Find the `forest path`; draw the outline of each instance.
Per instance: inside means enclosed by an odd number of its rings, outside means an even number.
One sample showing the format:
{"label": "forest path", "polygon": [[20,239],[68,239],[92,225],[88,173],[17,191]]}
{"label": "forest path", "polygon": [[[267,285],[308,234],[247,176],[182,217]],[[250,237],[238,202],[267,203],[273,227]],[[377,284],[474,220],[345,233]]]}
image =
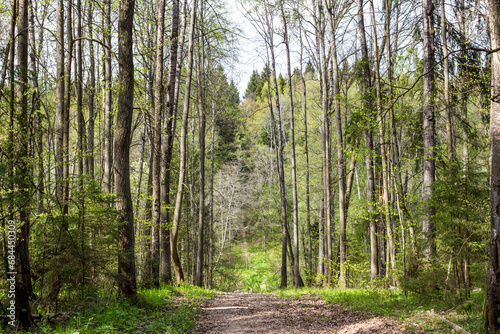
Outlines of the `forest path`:
{"label": "forest path", "polygon": [[398,325],[391,319],[378,317],[366,312],[353,312],[329,303],[313,295],[304,295],[299,298],[281,298],[271,295],[243,293],[222,293],[203,303],[195,333],[229,333],[233,334],[248,333],[341,333],[345,334],[352,333],[399,333],[404,332],[404,328]]}

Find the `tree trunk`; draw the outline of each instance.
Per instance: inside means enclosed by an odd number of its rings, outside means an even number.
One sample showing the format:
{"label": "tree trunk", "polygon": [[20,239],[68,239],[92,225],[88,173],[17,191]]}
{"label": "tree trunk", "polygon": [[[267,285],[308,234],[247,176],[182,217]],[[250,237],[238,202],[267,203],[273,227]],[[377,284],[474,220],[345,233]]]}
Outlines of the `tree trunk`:
{"label": "tree trunk", "polygon": [[441,0],[441,38],[443,54],[444,88],[443,86],[444,96],[444,102],[446,122],[446,138],[447,148],[449,156],[449,162],[451,163],[454,153],[453,147],[452,132],[452,120],[450,104],[449,89],[449,74],[448,43],[446,35],[446,17],[445,0]]}
{"label": "tree trunk", "polygon": [[[386,52],[387,74],[388,89],[387,102],[391,119],[391,133],[390,146],[388,150],[387,157],[389,161],[387,173],[387,180],[390,177],[389,170],[392,170],[395,175],[391,184],[397,183],[401,184],[401,175],[399,163],[399,151],[397,143],[397,135],[394,111],[392,107],[393,92],[392,81],[392,62],[391,39],[390,29],[391,25],[392,0],[386,0],[385,7],[386,5],[386,25],[387,37]],[[394,264],[396,256],[396,248],[395,243],[393,240],[390,245],[392,247],[389,251],[393,260],[392,264]],[[405,250],[404,239],[404,228],[402,231],[403,236],[402,240],[403,258],[405,257],[404,250]],[[393,197],[397,199],[397,190],[393,189]],[[400,224],[403,224],[402,220]],[[394,233],[392,238],[394,239]]]}
{"label": "tree trunk", "polygon": [[322,67],[321,72],[321,98],[322,120],[322,168],[323,182],[324,204],[324,213],[323,217],[324,223],[324,235],[323,239],[326,253],[325,255],[326,259],[325,267],[328,284],[332,282],[332,254],[331,225],[331,187],[330,164],[330,156],[329,158],[330,146],[329,107],[328,92],[329,91],[328,82],[328,65],[327,56],[325,48],[325,38],[323,30],[324,25],[323,20],[323,8],[321,0],[317,0],[317,8],[320,33],[319,40],[320,44],[321,60]]}
{"label": "tree trunk", "polygon": [[[389,279],[389,275],[394,273],[395,265],[395,260],[392,256],[391,250],[394,248],[394,240],[390,213],[389,190],[388,150],[387,147],[385,133],[385,119],[384,112],[382,109],[382,89],[380,75],[380,65],[378,55],[374,59],[375,78],[376,88],[376,100],[378,119],[381,163],[382,192],[382,210],[385,221],[385,228],[387,236],[387,246],[386,279]],[[376,25],[372,24],[374,52],[376,56],[379,54]],[[375,22],[375,12],[373,2],[373,0],[370,0],[372,22]]]}
{"label": "tree trunk", "polygon": [[[206,126],[205,97],[206,88],[205,65],[205,59],[204,38],[202,36],[199,42],[199,69],[198,73],[201,81],[199,85],[199,135],[198,133],[199,141],[199,218],[197,252],[195,282],[196,286],[202,287],[203,283],[204,238],[204,229],[205,195],[205,130]],[[204,21],[204,2],[202,0],[200,20],[200,25],[203,29]]]}
{"label": "tree trunk", "polygon": [[[491,146],[491,231],[489,249],[488,284],[487,295],[487,303],[485,313],[485,328],[488,333],[496,333],[500,328],[499,320],[500,316],[500,209],[500,110],[500,52],[497,51],[491,55],[492,77],[491,104],[491,122],[490,124]],[[489,17],[491,37],[491,49],[498,49],[500,46],[500,0],[489,0],[490,12]]]}
{"label": "tree trunk", "polygon": [[194,0],[191,16],[190,27],[190,32],[188,46],[188,62],[185,93],[183,109],[181,133],[180,144],[180,159],[178,184],[173,221],[173,226],[171,232],[171,242],[172,262],[176,276],[177,285],[184,282],[184,276],[178,252],[178,233],[181,214],[183,193],[187,155],[187,137],[191,83],[193,62],[194,34],[197,6],[198,0]]}
{"label": "tree trunk", "polygon": [[309,163],[308,140],[308,131],[307,108],[307,90],[306,83],[304,75],[303,66],[303,52],[302,33],[302,29],[300,29],[300,35],[299,33],[300,43],[300,66],[301,78],[303,89],[303,102],[304,124],[304,144],[305,166],[306,190],[306,216],[307,232],[308,244],[307,251],[308,277],[307,281],[310,285],[313,271],[312,264],[312,249],[311,228],[311,224],[310,217],[311,219],[310,208],[310,180]]}
{"label": "tree trunk", "polygon": [[[167,100],[166,105],[166,114],[167,120],[165,123],[164,149],[162,150],[163,156],[162,174],[164,178],[162,192],[162,201],[166,209],[162,213],[162,222],[170,224],[171,210],[170,184],[173,144],[176,128],[176,118],[178,106],[178,100],[180,85],[180,75],[182,63],[182,57],[184,42],[184,33],[186,25],[186,1],[183,2],[183,13],[181,26],[179,31],[179,0],[173,0],[172,5],[172,22],[170,52],[169,73],[167,90],[166,95]],[[171,247],[171,236],[170,229],[165,226],[162,230],[162,251],[161,255],[162,269],[162,279],[164,283],[171,283],[172,279],[171,268],[172,264]]]}
{"label": "tree trunk", "polygon": [[367,183],[367,197],[370,226],[370,264],[371,282],[379,275],[378,259],[377,236],[376,222],[374,215],[374,198],[375,186],[373,166],[373,130],[371,125],[372,115],[372,106],[370,101],[371,89],[371,83],[368,52],[364,22],[363,0],[357,0],[358,10],[358,27],[359,31],[362,57],[362,72],[363,77],[361,85],[362,95],[362,103],[365,110],[368,124],[365,130],[365,142],[367,150],[366,161]]}
{"label": "tree trunk", "polygon": [[132,128],[134,93],[134,72],[132,42],[132,34],[135,0],[120,0],[118,24],[118,46],[119,68],[119,91],[115,143],[114,147],[116,154],[114,165],[115,172],[114,177],[116,200],[117,219],[120,224],[119,231],[118,258],[118,291],[128,297],[136,296],[136,280],[134,250],[135,242],[133,209],[130,185],[130,164],[129,159]]}
{"label": "tree trunk", "polygon": [[57,68],[56,72],[57,84],[56,88],[57,96],[57,106],[55,116],[55,153],[55,175],[56,183],[55,190],[57,199],[61,204],[62,200],[62,195],[63,159],[63,146],[64,130],[63,126],[64,122],[65,99],[64,88],[64,80],[65,76],[64,69],[64,47],[64,0],[57,0],[57,26],[56,37],[57,41],[56,52],[56,58]]}
{"label": "tree trunk", "polygon": [[[95,117],[95,92],[96,88],[95,69],[95,62],[93,36],[93,25],[90,23],[88,27],[89,31],[89,50],[90,66],[89,71],[90,79],[88,95],[88,115],[87,144],[87,155],[88,175],[93,179],[95,172],[94,151]],[[93,22],[93,2],[90,2],[88,9],[88,22]]]}
{"label": "tree trunk", "polygon": [[[78,176],[82,178],[84,171],[84,156],[85,152],[84,150],[85,130],[84,132],[85,122],[83,112],[83,50],[82,43],[83,45],[82,35],[83,37],[82,28],[82,11],[81,0],[77,0],[76,8],[77,18],[77,42],[76,49],[77,55],[76,64],[77,64],[76,71],[76,87],[77,109],[77,118],[78,134],[77,145],[78,167]],[[80,190],[83,191],[83,179],[80,182]]]}
{"label": "tree trunk", "polygon": [[[141,277],[142,285],[147,288],[151,288],[153,285],[152,274],[151,243],[150,236],[152,235],[151,231],[152,211],[152,177],[153,171],[151,167],[153,163],[152,162],[152,152],[149,152],[149,169],[147,185],[147,193],[144,210],[144,225],[142,231],[143,235],[147,237],[144,238],[144,257],[142,263],[142,268]],[[151,134],[147,137],[149,137],[150,143],[149,147],[152,147],[151,143],[153,139]]]}
{"label": "tree trunk", "polygon": [[164,104],[163,77],[163,63],[165,6],[165,0],[159,0],[158,4],[157,15],[156,48],[155,73],[154,104],[154,143],[152,152],[153,156],[153,211],[152,234],[152,271],[153,286],[159,287],[160,267],[160,235],[161,211],[161,183],[160,179],[161,175],[162,133],[162,112]]}
{"label": "tree trunk", "polygon": [[282,234],[282,246],[281,263],[280,288],[285,288],[287,285],[287,273],[286,269],[287,263],[286,257],[287,251],[288,223],[287,222],[287,206],[285,182],[284,176],[283,155],[283,131],[281,117],[281,111],[277,79],[275,55],[275,48],[273,38],[274,33],[273,26],[273,16],[270,11],[270,7],[268,3],[264,3],[264,8],[265,12],[264,16],[265,22],[266,32],[264,32],[266,40],[265,41],[269,50],[271,58],[270,57],[271,70],[273,77],[273,85],[275,94],[276,112],[277,120],[275,120],[270,92],[271,88],[270,78],[268,78],[268,94],[272,125],[277,131],[274,131],[276,138],[277,136],[276,157],[278,170],[280,193],[281,212]]}
{"label": "tree trunk", "polygon": [[15,295],[16,318],[23,331],[31,328],[33,323],[29,301],[30,295],[32,293],[29,250],[30,222],[29,200],[31,183],[29,158],[30,136],[29,125],[28,102],[28,8],[28,0],[19,0],[17,24],[17,119],[18,126],[15,145],[17,149],[16,160],[16,179],[18,195],[16,197],[16,221],[9,221],[9,228],[12,222],[16,228],[15,249],[16,261],[15,268],[9,268],[11,272],[17,272],[17,274],[8,274],[10,279],[14,278],[17,289]]}
{"label": "tree trunk", "polygon": [[170,229],[168,225],[170,221],[171,212],[170,208],[170,182],[173,141],[175,133],[175,118],[177,101],[175,100],[176,80],[176,69],[178,65],[178,58],[179,20],[179,0],[173,0],[172,5],[172,18],[170,40],[170,49],[169,64],[168,83],[166,89],[166,117],[164,123],[164,134],[162,138],[162,162],[161,171],[162,177],[161,200],[164,209],[161,212],[161,220],[162,224],[161,229],[160,244],[162,251],[160,255],[161,265],[161,281],[164,283],[172,283],[171,266],[171,258]]}
{"label": "tree trunk", "polygon": [[430,201],[432,197],[432,188],[435,178],[435,141],[434,143],[435,129],[434,100],[434,19],[433,15],[434,9],[434,5],[432,0],[423,0],[422,4],[423,12],[423,47],[424,51],[423,86],[423,141],[424,151],[423,174],[423,206],[422,229],[424,242],[423,251],[426,256],[431,258],[435,256],[436,247],[434,233],[434,225],[432,221],[435,210]]}
{"label": "tree trunk", "polygon": [[331,36],[331,55],[333,82],[333,97],[335,113],[337,137],[337,149],[338,169],[339,209],[339,255],[338,253],[340,268],[340,280],[339,282],[341,287],[346,287],[347,283],[346,270],[345,266],[347,250],[346,245],[346,218],[347,214],[346,209],[345,182],[344,149],[342,126],[340,103],[339,99],[340,93],[340,87],[337,54],[337,49],[335,37],[337,21],[332,4],[326,3],[329,12]]}
{"label": "tree trunk", "polygon": [[71,94],[71,72],[73,56],[73,48],[74,44],[73,35],[73,0],[67,0],[67,9],[66,31],[68,38],[68,49],[65,73],[65,81],[64,86],[65,100],[63,116],[63,152],[62,197],[62,206],[63,230],[67,231],[69,227],[69,222],[67,216],[69,212],[69,179],[70,175],[69,170],[70,165],[69,150],[70,116]]}
{"label": "tree trunk", "polygon": [[294,115],[293,92],[290,53],[287,22],[283,6],[281,2],[281,8],[284,30],[284,43],[285,43],[287,59],[288,89],[290,109],[290,141],[291,151],[292,173],[292,187],[293,209],[294,242],[294,261],[293,265],[294,271],[294,282],[296,287],[299,287],[299,277],[300,273],[299,258],[299,237],[298,206],[297,183],[297,173],[295,147],[295,128]]}
{"label": "tree trunk", "polygon": [[111,0],[104,0],[104,14],[103,53],[103,108],[104,154],[103,162],[104,170],[104,177],[103,181],[106,190],[110,193],[112,192],[112,186],[113,172],[112,168],[113,164],[113,135],[112,128],[113,124],[112,105],[112,93],[111,46],[111,31],[112,27],[111,20]]}
{"label": "tree trunk", "polygon": [[42,124],[44,117],[38,112],[41,110],[41,106],[38,69],[39,67],[40,61],[37,56],[41,50],[36,45],[43,45],[43,32],[40,28],[38,41],[36,40],[35,33],[35,13],[37,10],[37,3],[30,0],[29,25],[29,33],[31,39],[30,66],[30,70],[32,75],[33,87],[33,95],[32,99],[33,103],[32,109],[36,113],[34,124],[36,136],[34,140],[35,151],[34,156],[37,162],[37,192],[37,213],[42,214],[44,210],[44,200],[45,184],[44,179],[45,175],[44,160],[40,158],[43,154],[43,138],[44,130]]}
{"label": "tree trunk", "polygon": [[210,147],[211,157],[211,163],[210,186],[210,212],[209,235],[208,264],[208,288],[212,290],[213,284],[213,253],[214,249],[213,238],[214,212],[214,159],[215,137],[215,102],[213,102],[212,111],[211,148]]}

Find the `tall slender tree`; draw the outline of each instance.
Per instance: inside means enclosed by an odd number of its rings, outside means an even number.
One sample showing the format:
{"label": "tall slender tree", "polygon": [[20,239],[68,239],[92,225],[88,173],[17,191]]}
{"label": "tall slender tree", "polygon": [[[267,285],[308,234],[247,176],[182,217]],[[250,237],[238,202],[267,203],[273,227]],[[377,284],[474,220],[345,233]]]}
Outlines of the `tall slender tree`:
{"label": "tall slender tree", "polygon": [[102,105],[103,113],[103,124],[104,138],[103,159],[104,177],[103,182],[106,190],[111,194],[113,187],[113,133],[113,129],[112,96],[112,56],[111,31],[112,27],[111,20],[111,0],[104,0],[103,25],[104,25],[103,34],[103,85],[102,83],[103,93]]}
{"label": "tall slender tree", "polygon": [[171,235],[171,242],[172,262],[176,276],[177,285],[184,282],[184,276],[180,260],[178,249],[178,241],[179,225],[181,216],[183,195],[187,156],[187,131],[189,114],[192,73],[193,65],[194,43],[196,16],[198,4],[198,0],[194,0],[192,7],[191,16],[189,37],[188,46],[188,59],[186,83],[182,118],[182,122],[180,144],[180,158],[178,183]]}
{"label": "tall slender tree", "polygon": [[89,60],[90,64],[89,71],[88,103],[88,115],[87,138],[87,167],[89,176],[94,178],[95,170],[94,148],[95,138],[95,109],[96,77],[95,73],[96,69],[95,62],[95,54],[93,36],[93,3],[91,0],[88,5],[88,13],[87,20],[89,23],[88,27],[89,41]]}
{"label": "tall slender tree", "polygon": [[[302,104],[304,121],[304,144],[305,166],[306,190],[306,221],[307,229],[308,247],[307,252],[308,276],[311,277],[313,271],[312,258],[312,248],[311,227],[310,188],[310,180],[309,157],[308,134],[308,121],[307,117],[308,113],[307,96],[307,89],[304,71],[303,68],[303,38],[302,19],[299,25],[300,55],[300,68],[302,85],[303,93],[303,100]],[[310,284],[310,279],[308,279],[308,284]]]}
{"label": "tall slender tree", "polygon": [[292,166],[292,198],[293,204],[294,248],[294,252],[295,254],[293,266],[294,270],[294,283],[296,287],[299,287],[300,280],[299,279],[300,272],[299,259],[299,223],[298,206],[297,183],[297,166],[295,150],[295,128],[294,105],[293,94],[292,77],[290,55],[290,44],[289,39],[287,18],[284,9],[283,2],[281,2],[281,12],[284,30],[284,41],[286,49],[287,63],[288,90],[290,114],[289,118],[290,126],[290,142]]}
{"label": "tall slender tree", "polygon": [[344,145],[343,141],[342,122],[340,104],[340,77],[338,63],[336,37],[336,33],[339,20],[346,9],[345,2],[339,2],[335,4],[328,0],[325,1],[329,16],[331,39],[330,52],[331,56],[333,83],[333,106],[335,115],[337,140],[338,178],[339,200],[339,248],[340,278],[339,282],[344,288],[347,284],[346,270],[345,265],[347,252],[346,237],[346,202],[345,179]]}
{"label": "tall slender tree", "polygon": [[154,144],[152,152],[153,156],[153,211],[152,238],[152,278],[154,287],[159,287],[160,273],[160,236],[161,214],[161,185],[160,180],[161,176],[162,134],[162,115],[164,104],[163,73],[164,66],[163,65],[165,7],[165,0],[158,0],[157,17],[155,74],[154,103]]}
{"label": "tall slender tree", "polygon": [[498,51],[500,47],[500,0],[489,0],[489,18],[491,37],[491,47],[494,51],[491,56],[492,78],[491,103],[491,118],[490,129],[491,151],[491,177],[490,181],[491,191],[490,195],[491,215],[491,230],[489,246],[488,282],[487,297],[487,301],[485,315],[485,328],[488,333],[497,333],[500,329],[500,251],[500,146],[500,51]]}
{"label": "tall slender tree", "polygon": [[[179,0],[172,0],[172,17],[170,39],[170,49],[168,73],[168,82],[165,95],[166,97],[165,109],[164,132],[162,138],[162,168],[161,172],[162,176],[161,199],[163,206],[161,212],[161,237],[160,242],[162,251],[160,256],[161,262],[161,281],[169,284],[172,280],[171,267],[170,222],[171,213],[170,204],[170,182],[173,141],[175,133],[175,119],[177,107],[177,101],[175,94],[178,82],[176,79],[178,66],[180,72],[180,66],[182,62],[182,42],[179,44],[179,35],[183,35],[183,33],[179,34]],[[178,58],[178,51],[179,47],[181,56]]]}
{"label": "tall slender tree", "polygon": [[[199,130],[198,134],[199,144],[199,201],[198,234],[196,268],[194,283],[201,288],[203,284],[204,248],[205,207],[205,157],[206,113],[205,109],[206,105],[206,88],[205,49],[205,35],[202,33],[199,39],[198,56],[198,69],[199,82],[198,86],[199,98]],[[201,0],[200,9],[200,25],[201,29],[204,29],[204,6],[205,2]]]}
{"label": "tall slender tree", "polygon": [[361,81],[362,101],[362,107],[366,116],[365,143],[367,151],[366,156],[367,190],[367,197],[370,226],[370,269],[372,283],[379,273],[378,261],[377,232],[376,223],[374,215],[374,197],[375,187],[373,157],[373,136],[372,113],[372,107],[370,95],[371,93],[371,75],[369,65],[369,60],[364,21],[364,17],[363,0],[357,0],[358,14],[358,31],[360,40],[361,52],[361,65],[363,77]]}
{"label": "tall slender tree", "polygon": [[434,230],[433,217],[435,210],[431,203],[432,193],[432,188],[435,178],[435,125],[434,102],[434,66],[435,62],[434,57],[434,4],[432,0],[422,0],[423,20],[423,49],[424,53],[423,66],[423,143],[424,149],[423,172],[423,206],[422,229],[424,242],[423,251],[426,256],[431,257],[435,255],[436,248]]}
{"label": "tall slender tree", "polygon": [[130,148],[132,133],[133,105],[134,101],[134,65],[133,60],[132,35],[134,18],[135,0],[120,0],[118,24],[118,46],[119,68],[119,91],[115,143],[114,147],[116,155],[114,162],[114,177],[116,200],[117,219],[120,224],[119,231],[118,256],[118,291],[128,297],[136,296],[136,275],[134,249],[135,245],[134,218],[130,184]]}
{"label": "tall slender tree", "polygon": [[13,272],[17,271],[15,278],[17,288],[15,296],[16,318],[23,330],[29,330],[32,326],[32,317],[29,299],[32,292],[30,266],[29,244],[30,238],[30,212],[29,208],[30,190],[30,175],[31,169],[29,160],[30,156],[29,150],[30,146],[29,116],[28,103],[28,91],[29,87],[28,78],[28,0],[19,0],[17,22],[17,72],[18,76],[17,99],[16,164],[15,179],[18,196],[15,208],[17,212],[15,221],[8,222],[17,225],[15,251],[17,268],[8,271]]}

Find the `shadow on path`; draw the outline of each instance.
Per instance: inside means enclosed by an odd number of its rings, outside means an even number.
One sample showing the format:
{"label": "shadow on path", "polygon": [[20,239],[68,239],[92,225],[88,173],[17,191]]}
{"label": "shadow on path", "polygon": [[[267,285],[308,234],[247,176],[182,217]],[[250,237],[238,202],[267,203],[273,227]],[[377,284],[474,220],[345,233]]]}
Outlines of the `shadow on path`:
{"label": "shadow on path", "polygon": [[194,333],[229,333],[233,334],[246,333],[339,333],[347,334],[352,333],[398,333],[405,332],[393,320],[374,316],[366,312],[357,312],[349,311],[327,303],[323,300],[312,295],[304,295],[300,298],[281,298],[271,295],[236,293],[221,293],[203,304],[198,324]]}

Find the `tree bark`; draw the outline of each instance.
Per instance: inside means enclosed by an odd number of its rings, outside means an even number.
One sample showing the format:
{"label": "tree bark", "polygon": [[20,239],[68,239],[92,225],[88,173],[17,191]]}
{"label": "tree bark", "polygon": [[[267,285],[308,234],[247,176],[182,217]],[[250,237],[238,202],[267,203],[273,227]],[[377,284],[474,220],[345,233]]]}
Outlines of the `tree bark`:
{"label": "tree bark", "polygon": [[212,125],[211,134],[211,146],[210,150],[211,156],[211,163],[210,186],[210,210],[209,237],[208,260],[208,288],[212,290],[213,284],[213,255],[214,247],[213,240],[214,210],[214,165],[215,131],[215,102],[213,102],[212,109],[212,120],[211,127]]}
{"label": "tree bark", "polygon": [[172,283],[171,264],[170,225],[171,210],[170,207],[170,185],[171,165],[173,145],[173,140],[175,133],[175,119],[177,102],[175,98],[177,68],[178,64],[179,34],[179,0],[173,0],[172,5],[172,18],[170,40],[170,48],[169,65],[168,82],[165,95],[166,96],[165,111],[164,131],[162,139],[162,162],[161,171],[162,177],[161,200],[163,204],[163,209],[161,212],[161,220],[162,224],[161,229],[160,244],[162,251],[160,255],[161,265],[161,281],[164,283]]}
{"label": "tree bark", "polygon": [[366,36],[364,22],[363,0],[357,0],[358,10],[358,28],[360,36],[360,41],[362,57],[361,63],[363,79],[362,80],[362,105],[365,110],[368,125],[365,130],[365,143],[367,150],[366,161],[367,183],[367,197],[370,227],[370,265],[371,281],[373,282],[379,274],[378,260],[377,235],[376,223],[374,215],[374,198],[375,186],[373,166],[373,131],[371,123],[372,119],[372,106],[370,101],[371,89],[371,77],[369,65],[368,50],[366,40]]}
{"label": "tree bark", "polygon": [[443,54],[444,88],[443,86],[444,96],[444,102],[446,122],[446,137],[447,149],[449,156],[450,164],[452,160],[454,153],[453,147],[452,130],[452,120],[450,103],[449,90],[449,74],[448,43],[446,35],[446,17],[445,0],[440,0],[441,8],[441,38]]}
{"label": "tree bark", "polygon": [[304,124],[304,144],[305,166],[306,190],[306,213],[307,235],[308,240],[307,255],[308,273],[308,277],[307,281],[309,285],[310,284],[313,271],[312,264],[312,250],[311,227],[310,199],[310,176],[309,163],[308,140],[308,131],[307,108],[307,88],[303,68],[303,56],[302,29],[300,28],[299,36],[300,40],[300,66],[301,78],[303,89],[303,102]]}
{"label": "tree bark", "polygon": [[323,6],[321,0],[317,0],[317,8],[320,33],[319,39],[320,45],[322,71],[321,72],[321,98],[322,120],[322,166],[323,182],[324,204],[324,235],[323,240],[325,244],[325,253],[326,261],[325,265],[326,275],[328,283],[332,283],[332,259],[331,220],[332,215],[331,208],[331,185],[330,162],[329,151],[330,153],[330,143],[329,108],[330,108],[328,96],[329,87],[328,84],[328,67],[327,54],[325,48],[325,38],[323,30]]}
{"label": "tree bark", "polygon": [[[387,174],[388,181],[390,176],[389,170],[392,170],[395,176],[393,176],[393,181],[392,185],[397,184],[401,184],[401,175],[399,161],[399,149],[397,143],[397,134],[395,117],[392,105],[393,96],[392,77],[392,58],[390,29],[391,25],[392,4],[392,0],[386,0],[385,6],[386,8],[386,27],[387,35],[386,52],[387,74],[388,90],[387,99],[387,103],[389,107],[389,112],[391,119],[391,132],[390,147],[388,150],[387,157],[389,160]],[[396,256],[396,251],[395,242],[392,240],[390,252],[394,263]],[[404,229],[402,229],[403,238],[402,239],[403,263],[405,258]],[[393,197],[398,198],[397,189],[393,189]],[[394,238],[394,231],[393,233],[393,240]],[[400,224],[403,224],[402,220]]]}
{"label": "tree bark", "polygon": [[153,211],[152,234],[152,272],[153,286],[159,287],[160,271],[160,241],[161,205],[161,183],[160,179],[161,175],[162,129],[162,113],[164,105],[163,74],[164,25],[165,17],[165,0],[159,0],[158,4],[157,13],[156,49],[155,72],[154,105],[154,143],[152,152],[153,156]]}
{"label": "tree bark", "polygon": [[299,283],[300,283],[299,277],[300,273],[299,258],[299,235],[298,206],[297,183],[297,174],[295,146],[295,131],[294,108],[292,79],[290,55],[290,49],[288,33],[288,27],[283,5],[281,1],[281,12],[283,21],[284,33],[284,41],[286,49],[288,82],[288,88],[290,115],[290,141],[291,151],[292,173],[292,189],[293,211],[294,241],[294,261],[293,265],[294,271],[294,279],[295,287],[300,287]]}
{"label": "tree bark", "polygon": [[[198,133],[199,141],[199,215],[198,219],[199,223],[198,230],[197,257],[196,262],[195,285],[201,287],[203,284],[204,237],[204,226],[205,219],[204,215],[205,211],[205,138],[206,118],[205,105],[206,101],[205,94],[206,90],[205,61],[204,36],[201,36],[201,40],[199,42],[199,69],[198,73],[201,81],[199,84],[199,135]],[[200,25],[203,29],[204,21],[204,2],[202,0],[200,20]]]}
{"label": "tree bark", "polygon": [[17,34],[17,124],[18,128],[16,138],[17,153],[15,159],[16,159],[17,189],[18,194],[15,207],[17,211],[15,226],[17,225],[15,244],[16,268],[12,268],[9,272],[18,272],[14,275],[17,288],[15,296],[16,318],[20,326],[23,330],[27,330],[31,328],[33,323],[29,301],[29,297],[32,292],[30,266],[29,244],[30,232],[30,212],[28,204],[30,195],[30,190],[31,184],[29,155],[30,139],[28,105],[28,0],[18,0]]}
{"label": "tree bark", "polygon": [[434,98],[434,19],[433,15],[434,9],[434,5],[432,0],[422,0],[423,16],[423,47],[424,51],[423,84],[423,142],[424,150],[423,173],[423,206],[422,229],[424,242],[423,251],[426,256],[432,258],[435,254],[436,248],[434,232],[434,225],[432,221],[435,211],[434,206],[430,203],[432,196],[432,188],[435,178],[435,139],[434,141],[435,131]]}
{"label": "tree bark", "polygon": [[331,56],[333,81],[333,98],[335,114],[337,137],[338,180],[339,198],[339,252],[340,276],[339,283],[341,287],[346,287],[347,283],[346,270],[345,266],[347,250],[346,239],[346,218],[347,214],[346,210],[345,181],[344,148],[342,126],[340,103],[339,99],[340,93],[339,71],[338,66],[336,41],[335,36],[337,23],[332,3],[326,3],[329,12],[331,36],[331,48],[330,52]]}
{"label": "tree bark", "polygon": [[134,252],[135,241],[134,226],[134,219],[130,185],[130,163],[129,159],[132,128],[134,93],[134,72],[132,42],[132,34],[135,0],[120,0],[119,8],[118,29],[119,84],[119,89],[115,145],[116,158],[114,162],[114,177],[116,200],[117,219],[120,224],[119,231],[118,258],[118,289],[120,293],[128,297],[136,296],[136,278]]}
{"label": "tree bark", "polygon": [[55,190],[57,199],[61,204],[62,200],[62,188],[63,166],[63,146],[64,130],[63,126],[64,122],[65,99],[64,88],[64,76],[65,78],[64,68],[64,0],[57,0],[57,26],[56,37],[57,41],[56,52],[56,58],[57,68],[56,73],[57,82],[56,86],[57,98],[57,106],[55,116],[55,156],[55,175],[56,183]]}
{"label": "tree bark", "polygon": [[104,174],[103,182],[106,190],[110,193],[112,192],[113,183],[113,136],[112,93],[111,46],[111,31],[112,27],[111,20],[111,0],[104,0],[104,14],[103,53],[103,108],[104,154],[103,160]]}
{"label": "tree bark", "polygon": [[187,136],[191,85],[193,62],[195,25],[196,19],[196,15],[198,4],[198,0],[194,0],[191,14],[190,31],[188,46],[188,62],[186,82],[182,120],[180,144],[180,153],[179,174],[177,191],[173,221],[173,226],[171,232],[171,248],[172,262],[176,276],[177,285],[184,282],[184,277],[177,247],[178,247],[178,233],[181,214],[183,194],[186,167],[187,153]]}
{"label": "tree bark", "polygon": [[[39,80],[38,70],[41,62],[37,56],[40,52],[40,47],[37,48],[38,45],[43,45],[43,32],[40,28],[38,42],[35,33],[35,13],[37,10],[37,3],[30,0],[29,21],[29,33],[31,41],[30,64],[30,70],[32,74],[33,96],[32,98],[33,104],[32,108],[35,113],[34,119],[34,124],[36,136],[34,140],[34,149],[36,153],[33,153],[34,158],[43,156],[43,138],[44,130],[42,124],[44,117],[39,113],[41,106]],[[45,173],[44,161],[41,157],[37,159],[37,192],[37,213],[42,214],[44,210],[44,193],[45,181],[44,183]]]}
{"label": "tree bark", "polygon": [[179,31],[179,0],[173,0],[172,5],[172,25],[170,39],[170,56],[168,84],[166,91],[166,116],[167,120],[164,124],[165,137],[163,135],[162,164],[163,185],[162,190],[162,200],[165,208],[162,212],[162,221],[164,225],[161,232],[162,251],[161,258],[162,281],[165,283],[172,283],[171,265],[172,263],[171,250],[171,235],[170,231],[171,215],[171,209],[170,184],[173,141],[176,129],[176,120],[180,82],[180,75],[182,63],[182,57],[184,42],[184,33],[186,25],[186,1],[183,2],[183,20]]}
{"label": "tree bark", "polygon": [[[389,190],[388,152],[385,134],[385,117],[382,108],[382,90],[380,74],[380,66],[379,59],[376,55],[374,58],[375,79],[376,89],[376,102],[378,118],[378,123],[381,161],[382,193],[382,207],[383,217],[385,220],[385,227],[387,238],[387,246],[386,279],[389,279],[389,275],[394,273],[395,265],[395,260],[392,256],[392,250],[394,247],[394,240],[390,213]],[[375,13],[373,0],[370,0],[372,23],[374,54],[377,55],[379,54],[377,31],[375,23]]]}
{"label": "tree bark", "polygon": [[[487,300],[485,315],[485,328],[487,333],[496,333],[500,328],[499,317],[500,319],[500,203],[500,97],[500,52],[497,51],[491,55],[492,76],[490,137],[491,143],[491,203],[491,231],[489,247],[489,254],[488,277]],[[498,49],[500,46],[500,0],[489,0],[489,18],[491,37],[491,49]]]}
{"label": "tree bark", "polygon": [[[89,56],[90,65],[89,72],[90,79],[88,94],[88,117],[87,140],[87,157],[88,173],[91,178],[93,178],[95,173],[94,150],[95,128],[95,92],[96,88],[95,67],[95,61],[93,37],[93,25],[89,24]],[[93,22],[93,2],[90,2],[88,9],[88,22]]]}
{"label": "tree bark", "polygon": [[70,189],[69,188],[69,179],[70,175],[69,170],[70,165],[69,148],[70,118],[71,92],[71,72],[73,57],[73,48],[74,44],[73,31],[73,0],[67,0],[67,11],[66,30],[68,41],[68,49],[65,73],[64,91],[65,95],[65,100],[63,116],[63,148],[62,191],[62,206],[63,230],[66,231],[69,229],[69,221],[68,221]]}

